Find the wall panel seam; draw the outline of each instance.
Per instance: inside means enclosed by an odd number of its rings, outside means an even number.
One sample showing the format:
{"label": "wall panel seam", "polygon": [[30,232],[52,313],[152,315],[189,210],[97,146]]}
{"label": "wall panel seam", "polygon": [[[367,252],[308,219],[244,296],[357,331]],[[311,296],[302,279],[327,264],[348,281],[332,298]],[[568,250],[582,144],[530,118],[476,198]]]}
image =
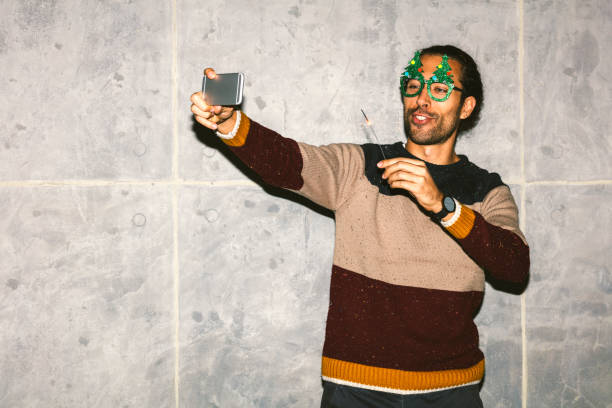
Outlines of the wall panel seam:
{"label": "wall panel seam", "polygon": [[[520,146],[520,163],[521,167],[520,178],[521,193],[520,210],[521,214],[520,221],[520,227],[523,232],[526,228],[526,194],[525,143],[525,105],[524,90],[525,88],[524,79],[524,5],[523,0],[518,0],[518,14],[519,24],[518,47],[519,104],[519,124]],[[521,293],[521,306],[520,310],[521,316],[521,356],[521,398],[522,408],[527,408],[528,373],[526,323],[527,315],[525,293]]]}
{"label": "wall panel seam", "polygon": [[[25,188],[36,187],[77,187],[132,186],[136,187],[143,186],[157,187],[162,186],[207,186],[214,187],[237,186],[258,186],[259,184],[253,181],[245,179],[225,180],[217,181],[195,180],[167,180],[162,179],[158,180],[138,181],[140,180],[32,180],[10,181],[0,181],[0,188],[17,188],[21,187]],[[576,181],[572,180],[549,180],[525,182],[517,180],[509,180],[504,182],[509,185],[518,185],[522,187],[537,186],[556,186],[560,185],[575,186],[587,186],[608,185],[612,184],[612,179],[601,179],[599,180]]]}
{"label": "wall panel seam", "polygon": [[172,30],[171,36],[172,40],[172,111],[173,133],[172,168],[172,179],[171,188],[173,220],[173,284],[174,336],[174,356],[175,360],[174,369],[174,385],[175,407],[179,408],[180,402],[180,379],[179,375],[180,369],[180,302],[179,298],[180,286],[180,272],[178,239],[179,239],[178,197],[179,177],[179,152],[178,115],[178,39],[177,16],[177,0],[172,0],[171,4],[172,14],[172,20],[171,24]]}

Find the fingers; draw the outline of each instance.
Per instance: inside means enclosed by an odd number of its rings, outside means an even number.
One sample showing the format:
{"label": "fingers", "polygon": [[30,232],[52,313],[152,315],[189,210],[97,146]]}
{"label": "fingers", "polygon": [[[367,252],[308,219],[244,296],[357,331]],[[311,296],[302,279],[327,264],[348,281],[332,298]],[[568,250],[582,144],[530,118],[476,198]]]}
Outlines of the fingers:
{"label": "fingers", "polygon": [[399,157],[395,158],[387,159],[381,161],[377,164],[379,168],[386,168],[391,165],[395,164],[399,162],[403,162],[410,163],[417,166],[424,167],[426,166],[424,162],[420,160],[408,158],[406,157]]}
{"label": "fingers", "polygon": [[223,110],[223,106],[215,106],[207,105],[203,97],[202,92],[197,92],[192,95],[190,99],[192,103],[191,110],[195,117],[196,121],[201,124],[211,129],[216,130],[218,126],[216,123],[220,121],[221,118],[218,116]]}
{"label": "fingers", "polygon": [[405,181],[415,185],[422,185],[425,179],[425,176],[399,170],[390,174],[387,179],[387,183],[392,186],[394,182],[401,181]]}
{"label": "fingers", "polygon": [[194,115],[196,121],[204,126],[209,128],[213,130],[217,130],[217,125],[211,119],[215,116],[211,111],[213,107],[206,104],[203,99],[201,92],[197,92],[192,95],[190,99],[192,103],[191,110]]}
{"label": "fingers", "polygon": [[192,100],[191,110],[197,122],[213,130],[218,130],[218,125],[226,121],[232,117],[234,109],[233,107],[211,106],[206,104],[200,100],[201,96],[201,93],[192,94],[191,102]]}
{"label": "fingers", "polygon": [[217,130],[217,125],[215,119],[214,121],[214,116],[210,115],[210,113],[206,113],[206,115],[199,115],[195,113],[194,112],[194,117],[197,122],[208,128],[213,130]]}
{"label": "fingers", "polygon": [[410,193],[414,196],[416,197],[416,195],[419,191],[418,192],[419,185],[413,183],[409,181],[403,180],[398,180],[389,183],[390,188],[395,189],[401,189],[405,190]]}
{"label": "fingers", "polygon": [[206,127],[212,130],[216,130],[218,129],[218,125],[214,122],[202,116],[195,115],[194,117],[197,122]]}
{"label": "fingers", "polygon": [[402,171],[401,170],[392,173],[387,179],[387,182],[390,188],[397,189],[403,189],[413,194],[413,195],[418,194],[422,192],[425,184],[425,177],[408,172]]}
{"label": "fingers", "polygon": [[401,170],[393,171],[388,177],[387,182],[390,188],[395,189],[403,189],[412,195],[422,207],[428,211],[435,209],[435,206],[441,202],[441,194],[433,182],[427,174],[417,174],[413,172]]}
{"label": "fingers", "polygon": [[207,112],[211,112],[215,114],[218,114],[225,110],[229,109],[233,110],[233,107],[226,107],[218,105],[208,105],[205,101],[202,92],[197,92],[192,95],[190,99],[192,103],[198,107],[202,111]]}
{"label": "fingers", "polygon": [[400,158],[398,159],[390,159],[382,161],[378,165],[386,170],[382,173],[382,179],[386,179],[393,174],[400,171],[402,172],[409,173],[420,176],[425,176],[428,172],[425,163],[417,160]]}
{"label": "fingers", "polygon": [[209,118],[212,114],[208,108],[204,109],[199,105],[195,103],[194,102],[191,106],[191,110],[194,115],[196,115],[201,116],[205,118]]}
{"label": "fingers", "polygon": [[400,157],[381,161],[378,166],[385,169],[381,178],[386,179],[389,186],[394,189],[402,189],[410,193],[425,210],[430,211],[434,211],[439,206],[443,196],[428,171],[425,162],[413,159]]}
{"label": "fingers", "polygon": [[210,111],[210,107],[205,101],[203,95],[201,91],[200,91],[193,94],[192,95],[190,99],[192,103],[193,104],[197,106],[200,110],[205,111]]}

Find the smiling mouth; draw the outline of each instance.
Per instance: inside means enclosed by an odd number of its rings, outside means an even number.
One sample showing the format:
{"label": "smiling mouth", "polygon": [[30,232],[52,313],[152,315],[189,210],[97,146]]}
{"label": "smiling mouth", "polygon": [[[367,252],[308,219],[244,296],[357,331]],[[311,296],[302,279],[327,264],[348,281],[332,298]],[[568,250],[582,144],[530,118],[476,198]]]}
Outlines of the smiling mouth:
{"label": "smiling mouth", "polygon": [[411,115],[412,119],[412,122],[416,125],[423,125],[434,119],[434,117],[432,116],[426,115],[422,113],[418,112],[419,113],[414,113]]}

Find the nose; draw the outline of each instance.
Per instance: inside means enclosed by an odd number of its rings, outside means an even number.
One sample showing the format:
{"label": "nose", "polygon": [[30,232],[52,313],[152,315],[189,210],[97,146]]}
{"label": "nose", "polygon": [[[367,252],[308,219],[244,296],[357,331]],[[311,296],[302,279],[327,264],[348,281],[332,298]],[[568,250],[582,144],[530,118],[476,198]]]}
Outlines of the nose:
{"label": "nose", "polygon": [[426,83],[423,87],[423,88],[417,98],[417,102],[418,106],[426,108],[430,106],[431,104],[431,100],[427,90],[427,85]]}

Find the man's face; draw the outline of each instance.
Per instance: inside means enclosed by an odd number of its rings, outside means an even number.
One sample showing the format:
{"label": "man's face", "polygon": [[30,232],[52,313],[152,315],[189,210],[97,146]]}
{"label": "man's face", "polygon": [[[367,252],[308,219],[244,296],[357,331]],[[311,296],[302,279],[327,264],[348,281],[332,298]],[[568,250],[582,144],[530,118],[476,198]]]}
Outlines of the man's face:
{"label": "man's face", "polygon": [[[424,86],[420,94],[412,97],[404,97],[404,126],[407,137],[416,144],[423,145],[431,145],[443,143],[456,133],[462,116],[461,91],[453,90],[449,98],[443,102],[434,101],[427,92],[427,86]],[[437,66],[442,60],[442,56],[436,55],[421,55],[422,73],[426,81],[432,76]],[[455,87],[463,88],[461,80],[461,65],[454,60],[448,59]]]}

